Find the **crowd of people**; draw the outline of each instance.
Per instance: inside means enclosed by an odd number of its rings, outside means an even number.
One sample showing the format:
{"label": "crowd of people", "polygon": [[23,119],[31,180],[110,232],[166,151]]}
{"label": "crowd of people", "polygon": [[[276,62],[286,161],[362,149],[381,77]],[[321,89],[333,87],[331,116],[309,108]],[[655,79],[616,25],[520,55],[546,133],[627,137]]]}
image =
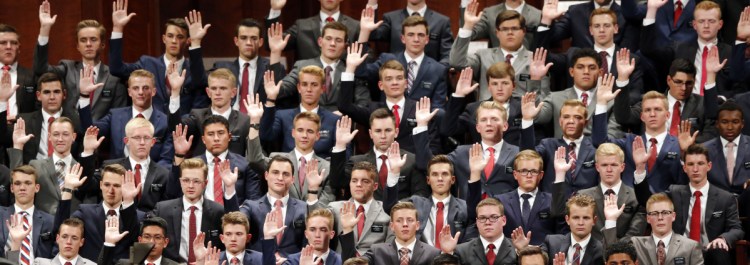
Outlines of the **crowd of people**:
{"label": "crowd of people", "polygon": [[[646,264],[734,264],[737,242],[745,238],[743,225],[750,214],[750,125],[750,36],[750,2],[743,0],[588,0],[562,11],[557,0],[543,0],[541,10],[522,0],[511,0],[481,9],[478,0],[460,0],[461,19],[454,20],[429,8],[427,0],[407,0],[405,8],[384,12],[371,0],[356,20],[340,11],[341,0],[320,0],[320,13],[285,26],[279,22],[287,0],[270,0],[271,9],[264,21],[246,17],[235,25],[236,60],[205,65],[200,44],[211,27],[195,9],[185,17],[168,19],[162,30],[163,56],[142,55],[136,62],[123,62],[124,45],[144,45],[136,40],[125,40],[124,28],[138,16],[128,12],[128,0],[113,1],[110,32],[99,20],[81,20],[75,29],[78,58],[49,64],[50,35],[57,18],[47,0],[39,6],[39,30],[31,69],[18,64],[20,36],[13,26],[0,23],[0,142],[5,152],[0,157],[0,221],[0,256],[9,264],[142,264],[385,265],[512,264],[535,265]],[[487,40],[488,48],[469,51],[473,40]],[[454,37],[450,24],[461,24]],[[100,60],[108,48],[108,65]],[[571,48],[559,47],[569,39]]]}

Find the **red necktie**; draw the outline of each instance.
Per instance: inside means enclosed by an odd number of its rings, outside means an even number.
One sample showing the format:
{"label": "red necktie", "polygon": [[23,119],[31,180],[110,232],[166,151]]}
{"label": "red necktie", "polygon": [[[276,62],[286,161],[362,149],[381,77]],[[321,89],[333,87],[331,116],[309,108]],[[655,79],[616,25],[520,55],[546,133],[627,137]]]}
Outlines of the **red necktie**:
{"label": "red necktie", "polygon": [[334,22],[335,21],[334,18],[333,18],[329,16],[329,18],[328,16],[325,20],[326,23]]}
{"label": "red necktie", "polygon": [[302,190],[303,190],[305,180],[306,176],[306,161],[305,157],[300,157],[300,164],[298,169],[299,173],[298,175],[299,185],[299,189]]}
{"label": "red necktie", "polygon": [[240,263],[238,258],[236,257],[235,257],[231,259],[231,264],[234,265],[239,265]]}
{"label": "red necktie", "polygon": [[[280,212],[278,213],[282,213],[283,203],[281,200],[276,200],[274,204],[274,210]],[[277,245],[280,245],[283,237],[283,231],[276,235]],[[282,227],[284,222],[283,218],[277,218],[276,223],[277,227]],[[283,214],[279,216],[283,216]]]}
{"label": "red necktie", "polygon": [[356,213],[358,217],[361,214],[364,216],[358,220],[357,227],[357,235],[359,240],[363,239],[362,238],[362,234],[365,222],[364,213],[364,208],[361,204],[357,209]]}
{"label": "red necktie", "polygon": [[512,60],[513,56],[512,54],[507,54],[505,57],[505,61],[508,65],[512,65],[511,62],[511,58]]}
{"label": "red necktie", "polygon": [[676,8],[674,11],[674,20],[673,22],[675,27],[676,27],[680,17],[683,10],[682,4],[680,0],[678,0],[675,2]]}
{"label": "red necktie", "polygon": [[654,165],[656,161],[657,155],[657,145],[658,141],[654,138],[652,138],[648,141],[650,141],[649,155],[648,162],[648,172],[651,172]]}
{"label": "red necktie", "polygon": [[706,80],[706,63],[708,52],[708,47],[704,46],[702,53],[701,70],[700,92],[701,97],[702,95],[703,97],[705,88]]}
{"label": "red necktie", "polygon": [[[141,168],[142,168],[140,164],[136,164],[135,166],[134,179],[136,188],[141,182]],[[138,199],[140,199],[141,194],[141,190],[139,190],[138,195]]]}
{"label": "red necktie", "polygon": [[601,59],[602,67],[604,71],[604,74],[608,74],[609,73],[608,60],[607,61],[608,52],[604,51],[600,51],[599,54]]}
{"label": "red necktie", "polygon": [[[492,147],[488,147],[487,149],[489,152],[489,156],[487,160],[487,163],[484,169],[485,179],[485,181],[488,181],[492,172],[494,168],[495,161],[494,157],[495,149]],[[483,192],[482,197],[482,199],[486,199],[488,196],[486,192]]]}
{"label": "red necktie", "polygon": [[587,107],[588,105],[588,100],[589,96],[588,93],[584,92],[583,92],[581,96],[581,100],[584,106]]}
{"label": "red necktie", "polygon": [[48,120],[48,131],[47,148],[48,146],[47,153],[49,157],[51,157],[54,151],[52,141],[51,130],[51,126],[55,119],[54,117],[49,117]]}
{"label": "red necktie", "polygon": [[191,264],[195,262],[196,258],[195,259],[195,254],[193,250],[193,242],[197,234],[196,223],[196,217],[195,212],[198,208],[196,206],[192,206],[190,207],[189,228],[188,251],[188,263]]}
{"label": "red necktie", "polygon": [[393,105],[392,109],[392,113],[394,114],[395,121],[395,125],[397,129],[399,128],[400,124],[399,105]]}
{"label": "red necktie", "polygon": [[214,192],[214,201],[222,205],[224,204],[223,197],[223,186],[222,188],[223,183],[222,179],[220,175],[220,169],[219,171],[221,161],[219,157],[214,157],[213,161],[214,163],[213,167],[214,175],[214,180],[213,184]]}
{"label": "red necktie", "polygon": [[381,189],[385,190],[387,179],[388,174],[387,163],[387,156],[385,155],[380,155],[380,157],[379,157],[382,161],[379,171],[379,184]]}
{"label": "red necktie", "polygon": [[695,191],[694,194],[695,199],[694,204],[692,208],[691,214],[690,227],[689,238],[699,243],[701,242],[701,198],[702,194],[701,191]]}
{"label": "red necktie", "polygon": [[249,76],[249,63],[245,62],[244,65],[242,75],[241,84],[240,99],[238,99],[239,103],[240,112],[246,114],[247,114],[247,109],[242,101],[246,99],[249,92],[248,90],[249,86],[248,82]]}
{"label": "red necktie", "polygon": [[671,122],[669,130],[669,134],[673,136],[677,137],[679,133],[679,124],[681,120],[681,116],[680,111],[681,103],[678,101],[676,101],[673,107],[672,112]]}
{"label": "red necktie", "polygon": [[488,263],[486,264],[494,264],[495,258],[496,258],[496,254],[494,253],[495,245],[491,243],[487,247],[488,251],[487,251],[486,256]]}
{"label": "red necktie", "polygon": [[141,113],[140,113],[136,115],[136,118],[145,118],[145,116]]}
{"label": "red necktie", "polygon": [[444,224],[444,203],[442,202],[438,202],[437,205],[437,211],[435,219],[436,219],[435,232],[435,237],[434,235],[435,241],[435,247],[439,249],[440,249],[440,244],[439,235],[443,228]]}
{"label": "red necktie", "polygon": [[573,246],[575,247],[575,251],[573,257],[572,264],[575,265],[579,265],[580,263],[580,256],[581,246],[577,243]]}

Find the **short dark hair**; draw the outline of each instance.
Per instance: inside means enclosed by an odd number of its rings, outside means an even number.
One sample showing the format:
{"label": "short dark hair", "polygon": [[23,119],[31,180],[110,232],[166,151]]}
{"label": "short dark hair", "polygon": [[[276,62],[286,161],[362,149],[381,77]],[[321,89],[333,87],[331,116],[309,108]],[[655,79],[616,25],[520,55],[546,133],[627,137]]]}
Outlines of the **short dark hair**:
{"label": "short dark hair", "polygon": [[682,158],[684,162],[686,158],[689,155],[704,155],[707,161],[711,161],[710,159],[709,152],[707,148],[701,144],[693,144],[689,146],[685,152],[685,156]]}
{"label": "short dark hair", "polygon": [[436,256],[432,261],[431,265],[459,265],[460,263],[457,257],[453,255],[445,253]]}
{"label": "short dark hair", "polygon": [[431,171],[431,167],[434,165],[439,164],[448,164],[449,166],[449,173],[454,176],[454,170],[452,161],[445,155],[435,155],[428,163],[427,169],[428,175]]}
{"label": "short dark hair", "polygon": [[269,160],[268,165],[266,169],[266,171],[270,170],[270,168],[272,164],[277,162],[280,163],[288,163],[290,166],[292,170],[292,174],[294,174],[294,164],[291,159],[283,155],[275,155]]}
{"label": "short dark hair", "polygon": [[240,27],[258,28],[260,33],[260,37],[263,37],[263,28],[260,22],[252,18],[244,18],[237,24],[236,29],[236,35],[239,35],[239,31]]}
{"label": "short dark hair", "polygon": [[[377,181],[378,179],[378,172],[376,169],[375,165],[367,161],[361,161],[354,163],[354,164],[351,170],[351,172],[352,172],[356,170],[363,170],[367,172],[368,174],[368,178],[369,176],[372,181]],[[350,177],[352,176],[347,176]]]}
{"label": "short dark hair", "polygon": [[162,234],[166,236],[167,227],[167,223],[166,220],[160,217],[156,216],[152,216],[152,217],[144,219],[142,222],[140,232],[141,236],[143,234],[143,230],[147,227],[152,226],[156,226],[162,229]]}
{"label": "short dark hair", "polygon": [[13,181],[13,177],[16,173],[20,173],[28,175],[32,175],[36,184],[38,176],[34,167],[30,165],[22,165],[12,169],[11,174],[11,184]]}
{"label": "short dark hair", "polygon": [[360,257],[353,257],[351,258],[350,258],[345,261],[344,261],[343,265],[369,265],[368,260],[364,259]]}
{"label": "short dark hair", "polygon": [[678,72],[681,72],[691,76],[695,77],[697,71],[693,63],[685,59],[681,58],[674,59],[669,69],[669,73],[668,73],[670,77],[674,77]]}
{"label": "short dark hair", "polygon": [[541,255],[545,264],[547,264],[549,259],[548,254],[544,251],[538,246],[529,245],[529,246],[523,248],[518,251],[517,255],[518,259],[518,263],[519,265],[523,265],[522,260],[522,258],[526,256],[530,256]]}
{"label": "short dark hair", "polygon": [[386,108],[379,108],[372,112],[369,119],[369,124],[372,125],[372,122],[376,119],[383,119],[388,118],[393,122],[395,127],[395,117],[393,113],[389,110]]}
{"label": "short dark hair", "polygon": [[14,33],[20,37],[20,36],[17,31],[16,28],[8,24],[0,23],[0,33]]}
{"label": "short dark hair", "polygon": [[61,86],[63,93],[66,94],[67,92],[65,85],[60,76],[53,72],[48,72],[43,74],[38,78],[37,83],[37,91],[41,91],[42,88],[42,84],[47,83],[59,82]]}
{"label": "short dark hair", "polygon": [[211,115],[204,120],[202,124],[202,129],[204,134],[205,134],[206,129],[209,125],[216,124],[220,124],[224,126],[227,130],[229,133],[229,128],[230,126],[228,120],[224,117],[220,115]]}
{"label": "short dark hair", "polygon": [[344,41],[348,43],[348,28],[344,24],[337,21],[327,22],[323,27],[321,31],[321,37],[327,36],[326,35],[326,31],[330,29],[331,30],[335,30],[342,31],[345,33],[344,37]]}
{"label": "short dark hair", "polygon": [[84,222],[81,219],[73,217],[71,218],[65,219],[60,225],[60,227],[58,229],[58,234],[60,233],[61,229],[59,229],[60,228],[64,225],[68,226],[73,227],[79,228],[81,232],[82,238],[85,236]]}
{"label": "short dark hair", "polygon": [[574,52],[571,58],[570,64],[569,68],[573,68],[579,59],[588,57],[594,59],[595,62],[600,69],[602,66],[602,62],[600,57],[598,53],[594,50],[590,48],[581,48],[583,49],[579,49]]}
{"label": "short dark hair", "polygon": [[165,22],[164,26],[164,30],[165,34],[169,25],[175,26],[185,31],[187,36],[189,37],[189,30],[188,25],[184,19],[182,18],[170,18]]}
{"label": "short dark hair", "polygon": [[429,36],[429,26],[425,18],[419,15],[413,15],[415,16],[410,16],[405,19],[402,23],[401,31],[402,29],[401,35],[403,35],[406,27],[412,27],[421,25],[425,27],[426,31],[425,33]]}
{"label": "short dark hair", "polygon": [[727,101],[722,104],[719,108],[718,112],[719,114],[723,111],[739,111],[744,120],[744,113],[742,109],[738,103],[733,99],[728,99]]}
{"label": "short dark hair", "polygon": [[527,30],[526,27],[526,23],[525,18],[521,14],[516,11],[512,10],[506,10],[498,14],[495,20],[495,29],[499,28],[502,23],[506,21],[513,20],[519,20],[520,25],[524,32]]}
{"label": "short dark hair", "polygon": [[629,241],[619,241],[609,245],[606,250],[605,255],[606,253],[606,258],[605,263],[613,254],[625,254],[630,257],[632,261],[637,261],[637,253],[633,244]]}

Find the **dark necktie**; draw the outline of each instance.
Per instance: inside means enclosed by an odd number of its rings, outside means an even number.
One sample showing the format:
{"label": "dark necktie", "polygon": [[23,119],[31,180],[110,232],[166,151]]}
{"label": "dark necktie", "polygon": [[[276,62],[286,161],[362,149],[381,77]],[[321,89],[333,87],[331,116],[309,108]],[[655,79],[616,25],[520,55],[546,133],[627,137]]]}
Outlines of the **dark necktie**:
{"label": "dark necktie", "polygon": [[505,57],[505,61],[508,65],[512,65],[511,60],[513,57],[513,55],[511,54],[507,54]]}
{"label": "dark necktie", "polygon": [[107,215],[108,217],[111,216],[117,217],[117,214],[115,210],[113,209],[111,209],[107,211]]}
{"label": "dark necktie", "polygon": [[412,12],[412,14],[410,15],[415,16],[421,16],[420,13],[416,12]]}
{"label": "dark necktie", "polygon": [[197,210],[197,206],[190,206],[189,208],[190,212],[189,221],[188,227],[189,225],[188,251],[188,263],[190,264],[194,263],[196,259],[195,254],[193,250],[193,242],[196,236],[197,236],[196,219],[195,211]]}
{"label": "dark necktie", "polygon": [[530,213],[530,208],[531,208],[529,200],[532,196],[531,194],[526,193],[521,195],[522,199],[523,199],[522,212],[523,223],[528,229],[528,221]]}
{"label": "dark necktie", "polygon": [[244,63],[241,82],[241,86],[240,97],[238,100],[240,111],[242,113],[247,114],[247,109],[243,103],[242,102],[246,99],[249,92],[249,63],[245,62],[247,63]]}
{"label": "dark necktie", "polygon": [[385,191],[386,189],[386,185],[388,173],[387,164],[387,156],[385,155],[380,155],[379,159],[380,158],[382,162],[380,167],[379,170],[379,186]]}
{"label": "dark necktie", "polygon": [[608,196],[612,195],[616,193],[612,190],[614,189],[607,189],[604,194],[605,196],[606,197],[610,197]]}

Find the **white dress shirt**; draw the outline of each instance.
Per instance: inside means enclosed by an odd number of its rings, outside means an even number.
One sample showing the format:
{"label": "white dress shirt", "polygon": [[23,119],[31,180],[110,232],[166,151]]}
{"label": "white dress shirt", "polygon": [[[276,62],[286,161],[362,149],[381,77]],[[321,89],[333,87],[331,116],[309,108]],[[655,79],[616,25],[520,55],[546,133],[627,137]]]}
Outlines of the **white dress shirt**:
{"label": "white dress shirt", "polygon": [[197,208],[194,213],[195,213],[196,220],[195,224],[197,233],[200,233],[200,230],[202,222],[202,218],[203,210],[202,206],[204,197],[201,197],[195,204],[191,204],[183,195],[182,199],[183,207],[182,212],[180,240],[179,245],[180,243],[179,253],[180,257],[187,261],[188,255],[189,240],[190,214],[191,214],[190,207],[194,206]]}

